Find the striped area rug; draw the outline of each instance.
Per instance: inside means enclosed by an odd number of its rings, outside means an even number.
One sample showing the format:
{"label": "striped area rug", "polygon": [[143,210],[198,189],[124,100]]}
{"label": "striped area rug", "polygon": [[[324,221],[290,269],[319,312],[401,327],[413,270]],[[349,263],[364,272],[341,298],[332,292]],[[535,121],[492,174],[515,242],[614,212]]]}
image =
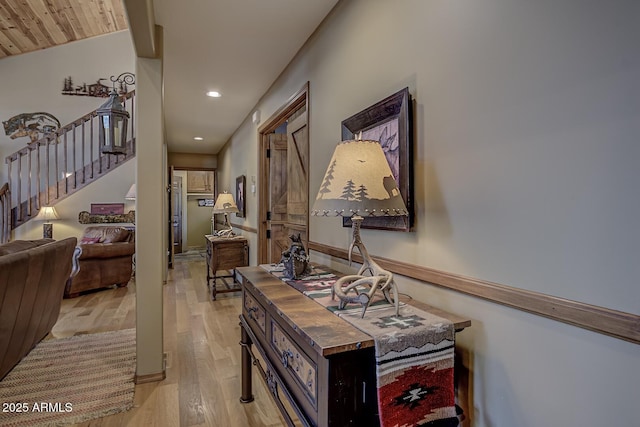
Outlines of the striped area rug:
{"label": "striped area rug", "polygon": [[0,382],[0,426],[59,426],[77,423],[129,410],[133,406],[136,351],[135,340],[135,328],[119,331],[82,335],[67,338],[42,341]]}

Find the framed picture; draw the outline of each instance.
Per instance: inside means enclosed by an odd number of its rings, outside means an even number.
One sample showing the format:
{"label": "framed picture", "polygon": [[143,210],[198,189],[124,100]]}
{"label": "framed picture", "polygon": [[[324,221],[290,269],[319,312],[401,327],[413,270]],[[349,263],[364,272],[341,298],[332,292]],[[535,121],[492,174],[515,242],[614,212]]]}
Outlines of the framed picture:
{"label": "framed picture", "polygon": [[[408,211],[409,217],[366,217],[362,224],[362,228],[368,228],[399,231],[410,231],[413,223],[413,175],[412,152],[413,143],[412,138],[412,112],[411,97],[407,87],[386,98],[349,118],[342,121],[342,140],[358,139],[379,141],[381,145]],[[351,227],[351,219],[343,217],[343,227]]]}
{"label": "framed picture", "polygon": [[102,215],[109,214],[115,214],[119,215],[124,214],[124,203],[101,203],[97,204],[91,204],[91,210],[90,214],[96,215],[98,214]]}
{"label": "framed picture", "polygon": [[200,207],[213,207],[214,205],[214,199],[197,199],[198,205]]}
{"label": "framed picture", "polygon": [[246,186],[246,179],[245,175],[242,175],[236,178],[236,202],[239,212],[235,214],[238,217],[245,217],[245,210],[246,206],[245,202]]}

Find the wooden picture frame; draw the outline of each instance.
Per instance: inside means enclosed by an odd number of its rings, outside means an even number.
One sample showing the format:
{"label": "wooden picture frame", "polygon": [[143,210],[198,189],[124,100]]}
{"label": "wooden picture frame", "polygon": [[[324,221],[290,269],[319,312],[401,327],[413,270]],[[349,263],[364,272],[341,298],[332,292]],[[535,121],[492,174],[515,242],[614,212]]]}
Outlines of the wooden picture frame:
{"label": "wooden picture frame", "polygon": [[245,201],[246,193],[246,178],[244,174],[236,178],[236,193],[235,197],[237,206],[239,211],[235,216],[245,218],[246,199]]}
{"label": "wooden picture frame", "polygon": [[[399,231],[410,231],[413,224],[413,172],[412,151],[413,147],[412,126],[412,101],[407,87],[358,113],[342,121],[342,140],[359,139],[380,141],[401,194],[409,213],[408,217],[365,217],[361,228],[366,228]],[[351,219],[343,216],[343,227],[351,227]]]}
{"label": "wooden picture frame", "polygon": [[90,214],[95,215],[120,215],[124,214],[124,203],[91,203],[91,209]]}

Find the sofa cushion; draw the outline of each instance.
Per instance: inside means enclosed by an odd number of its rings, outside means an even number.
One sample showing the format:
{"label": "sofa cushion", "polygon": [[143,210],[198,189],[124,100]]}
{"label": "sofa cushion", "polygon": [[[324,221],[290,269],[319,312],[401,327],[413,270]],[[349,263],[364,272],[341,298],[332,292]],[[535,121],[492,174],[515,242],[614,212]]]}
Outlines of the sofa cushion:
{"label": "sofa cushion", "polygon": [[99,243],[99,242],[101,238],[99,237],[86,237],[86,236],[81,239],[80,244],[88,244]]}
{"label": "sofa cushion", "polygon": [[107,244],[92,244],[79,246],[82,251],[79,259],[82,260],[92,258],[111,258],[125,256],[132,256],[135,252],[135,243],[119,242],[115,243]]}
{"label": "sofa cushion", "polygon": [[85,229],[81,242],[86,238],[89,239],[93,239],[97,238],[100,240],[92,243],[111,243],[128,241],[130,233],[127,229],[117,226],[90,226]]}
{"label": "sofa cushion", "polygon": [[55,241],[52,239],[40,239],[38,240],[17,240],[1,245],[0,246],[0,256],[19,252],[37,247]]}
{"label": "sofa cushion", "polygon": [[123,228],[113,228],[109,227],[109,229],[105,231],[105,236],[101,243],[111,243],[124,242],[128,239],[129,235],[129,231]]}

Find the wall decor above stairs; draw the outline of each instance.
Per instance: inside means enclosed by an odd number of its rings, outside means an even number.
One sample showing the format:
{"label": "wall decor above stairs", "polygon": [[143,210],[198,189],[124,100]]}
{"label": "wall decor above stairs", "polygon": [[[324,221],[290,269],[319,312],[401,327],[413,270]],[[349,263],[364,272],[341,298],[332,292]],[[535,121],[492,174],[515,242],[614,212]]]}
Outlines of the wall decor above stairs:
{"label": "wall decor above stairs", "polygon": [[86,224],[109,223],[135,223],[135,211],[131,210],[125,214],[91,214],[86,211],[80,211],[78,220],[80,224]]}
{"label": "wall decor above stairs", "polygon": [[29,136],[30,142],[34,142],[43,137],[56,131],[60,128],[60,123],[58,119],[50,113],[44,112],[37,112],[33,113],[22,113],[14,116],[3,122],[5,134],[12,139]]}

